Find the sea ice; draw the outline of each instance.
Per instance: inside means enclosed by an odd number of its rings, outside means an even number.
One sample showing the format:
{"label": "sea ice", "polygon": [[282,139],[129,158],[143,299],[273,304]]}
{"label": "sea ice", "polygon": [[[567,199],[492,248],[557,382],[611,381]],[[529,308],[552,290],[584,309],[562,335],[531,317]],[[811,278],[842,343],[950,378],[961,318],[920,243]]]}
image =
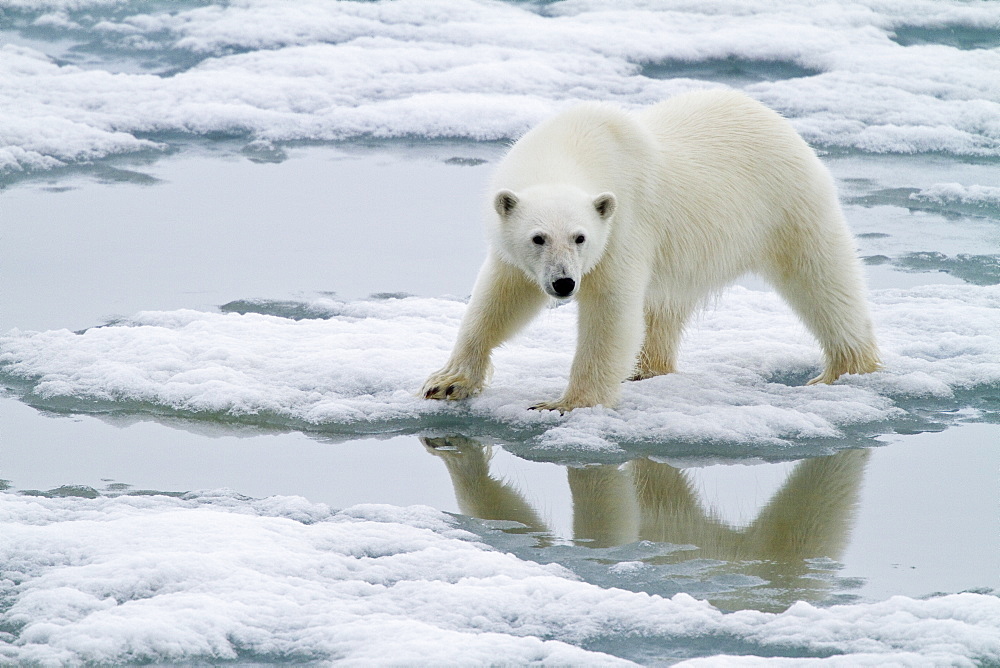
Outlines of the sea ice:
{"label": "sea ice", "polygon": [[819,348],[776,294],[735,287],[696,320],[683,342],[679,373],[625,384],[619,407],[578,409],[566,415],[525,410],[533,403],[563,391],[575,343],[575,304],[546,310],[523,334],[495,353],[496,372],[491,385],[478,397],[462,402],[426,401],[416,394],[425,376],[447,358],[465,305],[457,300],[412,297],[341,302],[320,299],[309,308],[328,317],[298,321],[270,315],[181,311],[140,313],[129,321],[84,331],[11,332],[0,337],[0,373],[32,403],[82,410],[159,410],[357,434],[451,427],[500,438],[531,439],[539,447],[569,450],[615,450],[615,443],[656,443],[679,439],[702,443],[781,444],[800,439],[838,438],[854,429],[867,434],[875,425],[916,418],[906,406],[966,407],[967,392],[1000,383],[1000,330],[996,325],[1000,286],[931,285],[907,290],[875,290],[872,295],[875,323],[884,354],[884,370],[870,375],[845,377],[833,386],[801,386],[820,363]]}
{"label": "sea ice", "polygon": [[959,203],[970,204],[985,207],[1000,208],[1000,187],[994,187],[977,185],[967,186],[957,183],[940,183],[910,194],[910,199],[920,201],[928,201],[936,203]]}
{"label": "sea ice", "polygon": [[[234,3],[179,3],[174,11],[161,11],[145,2],[3,0],[12,15],[0,28],[43,35],[54,45],[46,55],[44,40],[32,39],[1,47],[0,73],[0,172],[45,168],[120,153],[164,148],[170,132],[248,137],[251,142],[417,136],[504,139],[516,137],[548,114],[579,100],[609,100],[628,106],[647,105],[686,90],[722,84],[670,75],[669,63],[734,62],[785,74],[747,85],[746,91],[788,116],[807,140],[824,146],[896,153],[940,151],[964,155],[1000,156],[1000,85],[1000,52],[995,48],[962,49],[948,44],[902,44],[893,39],[895,29],[993,30],[1000,19],[1000,8],[992,3],[879,1],[669,3],[655,7],[647,3],[564,2],[539,5],[463,0],[408,0],[369,3],[263,0]],[[122,63],[148,62],[148,71],[119,71]]]}
{"label": "sea ice", "polygon": [[357,506],[338,512],[294,496],[254,500],[219,491],[177,497],[151,496],[44,498],[0,492],[0,564],[0,662],[54,664],[209,661],[214,660],[332,660],[352,664],[411,661],[480,664],[502,659],[515,664],[625,665],[629,662],[580,646],[598,645],[607,634],[676,642],[709,636],[739,639],[753,656],[842,654],[830,664],[904,661],[908,665],[963,665],[1000,658],[1000,597],[968,593],[923,600],[895,597],[883,602],[818,608],[801,602],[779,614],[748,611],[726,614],[683,593],[668,599],[580,582],[562,566],[537,564],[486,547],[439,512],[426,507]]}

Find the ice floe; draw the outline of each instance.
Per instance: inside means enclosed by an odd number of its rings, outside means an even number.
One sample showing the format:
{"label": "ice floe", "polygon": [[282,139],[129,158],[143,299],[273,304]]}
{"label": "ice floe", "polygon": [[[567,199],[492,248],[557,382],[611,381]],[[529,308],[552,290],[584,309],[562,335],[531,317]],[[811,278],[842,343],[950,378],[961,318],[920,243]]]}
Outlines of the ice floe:
{"label": "ice floe", "polygon": [[999,286],[933,285],[904,290],[875,290],[872,295],[874,316],[884,355],[884,370],[870,375],[845,377],[830,387],[801,385],[820,365],[819,348],[776,294],[735,287],[694,321],[682,346],[679,373],[626,384],[619,407],[579,409],[566,415],[525,410],[534,403],[563,391],[575,345],[575,304],[546,310],[524,333],[494,354],[496,373],[483,394],[466,402],[430,402],[416,395],[426,375],[445,362],[466,305],[456,300],[411,297],[340,302],[320,299],[303,310],[323,316],[298,320],[260,313],[220,313],[185,310],[140,313],[128,321],[84,331],[10,332],[0,337],[0,375],[32,404],[86,411],[159,411],[353,434],[452,429],[468,434],[531,441],[537,448],[615,450],[617,443],[693,442],[767,445],[892,431],[892,424],[915,419],[922,408],[966,408],[979,390],[1000,384]]}
{"label": "ice floe", "polygon": [[[236,3],[179,3],[169,11],[142,2],[0,1],[8,14],[0,26],[9,42],[0,53],[0,171],[36,169],[166,146],[171,132],[249,137],[251,141],[329,140],[408,136],[504,139],[515,137],[545,116],[575,101],[600,99],[644,106],[688,89],[735,84],[788,116],[809,141],[828,146],[876,152],[946,152],[964,155],[1000,156],[1000,40],[974,49],[931,40],[935,30],[945,35],[996,29],[1000,8],[991,3],[878,1],[661,3],[560,2],[545,4],[449,0],[356,3],[350,2],[252,0]],[[896,39],[896,31],[924,31],[920,43]],[[749,78],[725,74],[727,66],[750,73]]]}
{"label": "ice floe", "polygon": [[[628,661],[602,652],[602,642],[614,633],[638,648],[651,639],[667,649],[709,637],[740,650],[739,662],[774,656],[823,657],[822,665],[964,665],[1000,659],[1000,597],[969,593],[919,600],[897,596],[881,602],[820,608],[801,602],[779,614],[745,611],[727,614],[684,593],[668,598],[581,583],[563,566],[538,564],[489,548],[438,511],[425,507],[357,506],[338,512],[295,496],[254,500],[223,492],[168,496],[46,498],[0,492],[0,659],[2,663],[54,665],[235,660],[252,661],[334,661],[346,665],[401,663],[488,664],[500,657],[512,664],[629,665]],[[713,657],[690,665],[726,665],[738,658]],[[614,653],[629,656],[620,645]]]}
{"label": "ice floe", "polygon": [[996,187],[977,185],[966,186],[959,183],[939,183],[910,194],[908,199],[920,203],[926,203],[952,205],[960,212],[983,213],[1000,213],[1000,187]]}

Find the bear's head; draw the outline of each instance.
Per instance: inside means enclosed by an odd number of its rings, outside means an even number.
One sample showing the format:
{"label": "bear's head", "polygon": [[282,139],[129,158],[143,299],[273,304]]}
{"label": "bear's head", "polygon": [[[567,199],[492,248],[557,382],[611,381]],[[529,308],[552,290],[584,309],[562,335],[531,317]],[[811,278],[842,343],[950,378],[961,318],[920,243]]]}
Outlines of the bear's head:
{"label": "bear's head", "polygon": [[497,218],[494,234],[494,244],[502,259],[520,268],[550,296],[566,300],[578,291],[582,279],[601,259],[609,234],[611,221],[617,207],[617,200],[612,193],[589,194],[577,187],[569,185],[536,185],[516,192],[506,189],[499,190],[492,199]]}

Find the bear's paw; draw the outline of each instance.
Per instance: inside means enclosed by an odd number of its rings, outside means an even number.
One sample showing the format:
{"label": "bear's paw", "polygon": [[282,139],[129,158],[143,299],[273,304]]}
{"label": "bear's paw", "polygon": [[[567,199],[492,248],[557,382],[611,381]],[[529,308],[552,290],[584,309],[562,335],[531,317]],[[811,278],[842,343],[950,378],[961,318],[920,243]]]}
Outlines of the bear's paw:
{"label": "bear's paw", "polygon": [[424,384],[421,393],[425,399],[452,400],[466,399],[477,394],[481,391],[483,384],[482,380],[477,381],[465,373],[459,372],[454,372],[444,369],[430,376]]}
{"label": "bear's paw", "polygon": [[529,410],[535,410],[539,411],[548,410],[558,411],[561,415],[578,408],[582,408],[591,407],[598,404],[597,402],[585,401],[575,401],[567,399],[564,397],[557,400],[538,403],[529,407]]}

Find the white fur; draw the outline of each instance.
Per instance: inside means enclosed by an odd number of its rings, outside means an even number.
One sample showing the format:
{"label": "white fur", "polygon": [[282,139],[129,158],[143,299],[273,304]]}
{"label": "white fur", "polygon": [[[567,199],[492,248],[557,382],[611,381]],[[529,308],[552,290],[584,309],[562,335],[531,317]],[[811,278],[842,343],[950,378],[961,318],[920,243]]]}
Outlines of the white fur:
{"label": "white fur", "polygon": [[810,148],[779,115],[738,92],[712,91],[682,95],[633,114],[602,104],[583,104],[541,124],[518,141],[497,168],[489,216],[491,250],[478,278],[452,354],[446,366],[428,379],[422,391],[427,398],[465,398],[481,390],[490,372],[490,352],[526,324],[551,296],[575,296],[579,302],[579,339],[568,386],[561,399],[534,407],[562,411],[584,406],[616,404],[624,378],[638,380],[673,371],[683,326],[696,306],[744,274],[753,271],[771,282],[822,344],[826,369],[811,382],[833,382],[840,374],[872,372],[879,365],[860,266],[838,204],[832,178]]}

